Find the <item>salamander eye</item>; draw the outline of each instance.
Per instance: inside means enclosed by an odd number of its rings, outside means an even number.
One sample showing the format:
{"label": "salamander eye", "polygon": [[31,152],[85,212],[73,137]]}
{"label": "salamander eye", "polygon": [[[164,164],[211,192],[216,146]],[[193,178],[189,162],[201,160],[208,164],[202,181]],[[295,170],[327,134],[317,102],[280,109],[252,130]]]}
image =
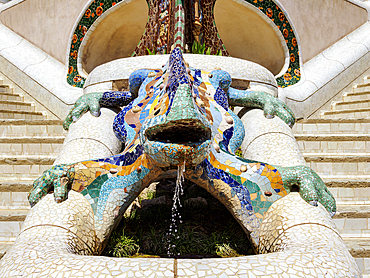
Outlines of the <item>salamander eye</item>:
{"label": "salamander eye", "polygon": [[[214,70],[209,74],[209,78],[212,78],[212,81],[218,83],[217,86],[221,88],[226,91],[227,91],[231,84],[232,80],[232,79],[229,73],[225,71],[221,70]],[[215,83],[214,86],[216,85]]]}

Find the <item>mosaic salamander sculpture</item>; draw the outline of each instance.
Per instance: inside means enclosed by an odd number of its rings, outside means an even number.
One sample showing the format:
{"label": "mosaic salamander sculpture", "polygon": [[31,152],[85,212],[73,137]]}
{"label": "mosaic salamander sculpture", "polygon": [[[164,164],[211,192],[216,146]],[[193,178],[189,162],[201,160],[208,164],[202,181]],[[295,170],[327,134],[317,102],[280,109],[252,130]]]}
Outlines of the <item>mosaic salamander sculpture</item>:
{"label": "mosaic salamander sculpture", "polygon": [[34,182],[34,189],[30,192],[29,201],[33,206],[53,187],[56,202],[63,202],[67,197],[68,188],[81,193],[88,199],[94,212],[96,229],[105,233],[97,233],[103,241],[114,217],[122,214],[139,193],[153,181],[176,176],[178,166],[185,164],[184,177],[204,188],[223,203],[246,230],[250,232],[255,245],[258,245],[258,233],[260,224],[264,214],[274,201],[286,195],[293,184],[298,184],[302,198],[313,205],[321,204],[332,214],[336,213],[335,200],[317,174],[306,166],[284,167],[273,166],[239,157],[235,153],[243,141],[245,131],[242,122],[228,106],[233,105],[263,108],[266,117],[278,116],[290,126],[294,124],[294,116],[290,109],[277,99],[267,93],[237,90],[231,87],[231,77],[227,72],[220,70],[205,72],[187,67],[179,49],[175,49],[171,54],[168,64],[162,69],[144,69],[133,72],[129,78],[130,92],[91,93],[81,97],[70,112],[64,124],[66,129],[87,110],[99,116],[99,106],[125,106],[116,117],[113,126],[116,136],[126,145],[122,153],[111,157],[65,165],[56,165]]}
{"label": "mosaic salamander sculpture", "polygon": [[[244,139],[245,131],[241,121],[228,106],[233,105],[262,108],[267,117],[278,116],[291,126],[294,122],[294,116],[287,107],[271,95],[232,89],[230,76],[227,72],[219,70],[207,72],[187,67],[179,50],[175,49],[171,54],[168,64],[161,69],[135,71],[130,77],[130,92],[93,93],[81,97],[65,121],[66,128],[88,110],[99,116],[99,106],[125,106],[114,120],[114,132],[125,143],[124,149],[120,154],[106,158],[54,166],[35,182],[29,197],[32,208],[15,243],[0,261],[0,277],[52,277],[143,277],[189,277],[193,274],[197,277],[204,272],[207,276],[262,277],[361,277],[359,269],[343,243],[330,216],[335,213],[335,201],[318,175],[305,166],[281,167],[242,158],[234,154]],[[175,177],[179,168],[183,170],[185,165],[184,177],[204,188],[224,204],[247,232],[260,255],[234,258],[191,260],[179,260],[160,258],[113,258],[94,256],[100,253],[112,229],[128,206],[150,182],[166,178]],[[298,184],[300,193],[293,192],[288,194],[293,184]]]}

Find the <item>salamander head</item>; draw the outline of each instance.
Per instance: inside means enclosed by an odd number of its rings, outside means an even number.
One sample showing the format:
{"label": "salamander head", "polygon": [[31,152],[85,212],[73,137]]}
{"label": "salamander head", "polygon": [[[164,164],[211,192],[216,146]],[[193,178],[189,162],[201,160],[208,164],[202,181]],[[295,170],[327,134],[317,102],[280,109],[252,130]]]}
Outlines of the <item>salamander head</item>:
{"label": "salamander head", "polygon": [[205,115],[204,109],[195,101],[196,95],[193,84],[193,79],[190,75],[182,56],[181,50],[175,49],[171,53],[167,68],[162,77],[164,82],[157,88],[154,87],[149,89],[154,91],[155,100],[152,104],[151,112],[144,123],[140,133],[140,139],[145,151],[154,161],[162,167],[175,166],[182,164],[185,161],[187,165],[196,165],[203,161],[208,155],[210,151],[211,137],[211,127]]}

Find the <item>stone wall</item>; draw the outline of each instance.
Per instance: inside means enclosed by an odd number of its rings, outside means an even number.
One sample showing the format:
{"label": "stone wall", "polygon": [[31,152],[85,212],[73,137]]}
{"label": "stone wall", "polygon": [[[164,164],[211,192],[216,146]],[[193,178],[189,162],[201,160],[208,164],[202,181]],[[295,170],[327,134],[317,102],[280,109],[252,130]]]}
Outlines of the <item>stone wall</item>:
{"label": "stone wall", "polygon": [[14,6],[1,12],[0,17],[1,23],[8,27],[51,56],[65,65],[67,53],[69,46],[69,38],[73,27],[80,14],[88,0],[65,0],[61,1],[55,0],[28,0],[20,2]]}
{"label": "stone wall", "polygon": [[296,0],[279,0],[287,12],[295,27],[299,37],[301,45],[301,52],[302,62],[304,63],[311,59],[338,41],[345,36],[359,27],[367,21],[367,14],[366,10],[346,0],[312,0],[308,1]]}

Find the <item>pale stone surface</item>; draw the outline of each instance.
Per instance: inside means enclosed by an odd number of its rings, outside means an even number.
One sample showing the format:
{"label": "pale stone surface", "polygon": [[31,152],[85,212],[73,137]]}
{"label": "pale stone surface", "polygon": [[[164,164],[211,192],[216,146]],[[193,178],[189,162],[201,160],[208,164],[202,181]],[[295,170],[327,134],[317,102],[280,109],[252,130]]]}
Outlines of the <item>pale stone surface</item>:
{"label": "pale stone surface", "polygon": [[116,117],[116,112],[107,108],[101,108],[101,115],[97,117],[92,116],[89,112],[84,114],[79,120],[71,125],[60,154],[53,164],[58,165],[56,164],[70,163],[91,159],[101,158],[111,156],[116,154],[121,150],[122,144],[115,135],[112,128],[115,115]]}
{"label": "pale stone surface", "polygon": [[[227,50],[232,57],[240,58],[257,63],[265,67],[275,75],[279,75],[286,63],[285,59],[289,54],[286,46],[285,39],[281,39],[281,34],[280,30],[275,30],[270,24],[270,20],[260,15],[258,9],[243,1],[222,0],[216,2],[214,9],[214,15],[217,29]],[[253,28],[239,28],[239,26],[253,26]],[[250,39],[258,37],[260,39]]]}
{"label": "pale stone surface", "polygon": [[[280,0],[279,2],[283,5],[289,15],[300,38],[303,64],[335,43],[339,40],[359,27],[367,21],[367,11],[356,4],[345,1],[324,2],[319,0],[304,2],[297,0]],[[352,2],[358,3],[361,1],[353,1]],[[333,29],[331,26],[337,26]],[[306,17],[309,13],[310,17]]]}
{"label": "pale stone surface", "polygon": [[306,163],[300,151],[297,143],[289,126],[283,122],[280,118],[276,117],[272,119],[267,119],[264,115],[262,110],[257,109],[253,109],[241,116],[242,110],[239,114],[247,131],[241,147],[242,148],[243,156],[253,160],[262,161],[273,165],[288,166],[305,165]]}
{"label": "pale stone surface", "polygon": [[[116,4],[117,7],[110,8],[115,11],[105,13],[95,22],[93,27],[89,29],[79,51],[79,56],[82,69],[89,73],[96,67],[107,62],[122,58],[130,57],[134,51],[144,32],[148,17],[148,5],[146,1],[142,0],[137,0],[133,1],[126,1]],[[103,20],[104,15],[106,15]]]}
{"label": "pale stone surface", "polygon": [[0,54],[4,56],[17,56],[19,60],[18,67],[23,71],[29,66],[31,65],[38,64],[45,60],[47,58],[47,54],[43,52],[39,51],[35,51],[31,56],[29,51],[24,51],[28,46],[29,48],[28,42],[23,39],[20,43],[13,47],[7,48],[1,50]]}
{"label": "pale stone surface", "polygon": [[60,119],[64,118],[69,109],[69,106],[73,104],[82,93],[82,89],[75,88],[67,84],[66,79],[67,67],[62,64],[33,45],[0,23],[0,70],[6,72],[7,76],[20,86],[24,90],[46,107],[52,111]]}
{"label": "pale stone surface", "polygon": [[253,277],[263,276],[268,277],[319,277],[324,274],[328,277],[362,277],[358,266],[347,250],[326,210],[320,205],[316,207],[310,205],[301,199],[298,193],[292,193],[274,203],[268,211],[261,227],[261,242],[259,246],[260,252],[265,253],[271,251],[275,253],[252,256],[219,259],[185,260],[161,259],[157,258],[149,259],[144,258],[134,259],[80,256],[93,254],[99,247],[94,241],[93,214],[90,206],[86,199],[78,193],[71,191],[67,200],[59,205],[55,203],[51,194],[47,195],[32,209],[16,242],[0,262],[1,270],[0,277],[7,277],[11,275],[30,275],[34,273],[41,273],[57,275],[66,271],[70,272],[74,277],[104,274],[113,276],[124,275],[130,277],[193,277],[238,277],[242,276]]}
{"label": "pale stone surface", "polygon": [[[62,63],[66,63],[66,55],[69,44],[69,37],[76,20],[88,0],[74,0],[60,1],[54,0],[46,2],[39,0],[33,0],[29,1],[19,1],[18,5],[10,6],[16,1],[12,1],[6,6],[11,8],[2,11],[0,18],[2,23],[10,28]],[[63,18],[63,28],[60,28],[61,24],[60,18]]]}
{"label": "pale stone surface", "polygon": [[[362,56],[366,54],[368,50],[368,49],[365,45],[351,42],[348,37],[344,38],[346,39],[340,40],[336,43],[328,50],[329,49],[323,51],[323,56],[330,60],[336,60],[343,64],[344,67],[346,68],[353,64],[356,60],[355,57],[359,55]],[[347,45],[348,43],[352,43],[351,44],[350,50],[349,50]],[[348,51],[349,51],[351,52],[349,54]]]}
{"label": "pale stone surface", "polygon": [[364,72],[368,69],[368,62],[370,58],[369,47],[364,44],[359,44],[362,38],[368,34],[370,27],[370,23],[365,24],[327,49],[323,52],[314,57],[303,65],[302,70],[303,76],[302,81],[295,85],[283,89],[279,89],[279,98],[285,101],[288,106],[294,111],[297,117],[309,117],[313,114],[324,104]]}

